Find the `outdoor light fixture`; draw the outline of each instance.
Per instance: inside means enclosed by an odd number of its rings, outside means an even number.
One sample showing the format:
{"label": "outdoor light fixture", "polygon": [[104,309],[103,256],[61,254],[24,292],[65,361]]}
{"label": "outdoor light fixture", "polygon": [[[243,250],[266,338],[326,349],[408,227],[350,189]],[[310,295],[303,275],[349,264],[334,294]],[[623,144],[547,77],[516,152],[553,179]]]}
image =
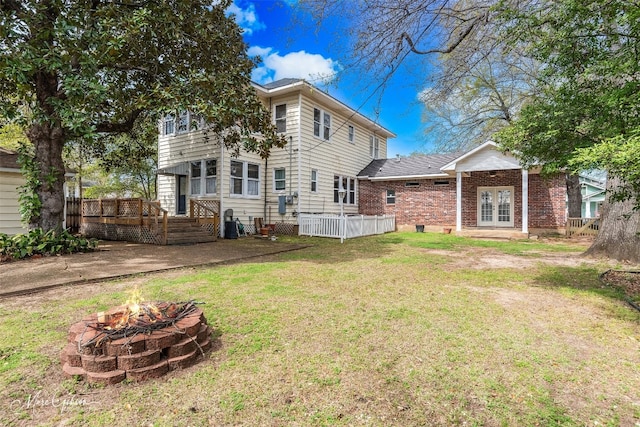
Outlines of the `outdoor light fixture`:
{"label": "outdoor light fixture", "polygon": [[343,209],[343,204],[344,198],[346,194],[346,190],[344,188],[340,188],[338,191],[339,200],[340,206],[340,216],[344,216]]}

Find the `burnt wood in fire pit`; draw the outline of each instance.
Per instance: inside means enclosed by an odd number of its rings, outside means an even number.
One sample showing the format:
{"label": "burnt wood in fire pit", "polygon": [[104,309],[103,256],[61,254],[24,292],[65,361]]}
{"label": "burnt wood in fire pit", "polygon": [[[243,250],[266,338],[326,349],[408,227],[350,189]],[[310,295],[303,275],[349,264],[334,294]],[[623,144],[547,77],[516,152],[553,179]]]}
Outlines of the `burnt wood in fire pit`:
{"label": "burnt wood in fire pit", "polygon": [[[155,311],[150,314],[148,307],[132,316],[128,306],[117,307],[105,313],[97,313],[71,326],[68,337],[68,343],[61,354],[64,375],[71,377],[80,377],[88,381],[109,384],[115,384],[127,379],[138,381],[158,377],[172,370],[185,368],[194,364],[211,349],[211,329],[208,325],[201,309],[192,302],[185,303],[157,303],[153,305]],[[122,323],[123,316],[127,318],[127,324]]]}

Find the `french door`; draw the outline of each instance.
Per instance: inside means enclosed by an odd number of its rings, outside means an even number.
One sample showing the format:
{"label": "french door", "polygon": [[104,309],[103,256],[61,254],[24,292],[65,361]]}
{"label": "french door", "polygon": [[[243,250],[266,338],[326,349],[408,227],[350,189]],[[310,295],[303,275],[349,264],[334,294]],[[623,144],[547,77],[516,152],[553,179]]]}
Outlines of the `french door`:
{"label": "french door", "polygon": [[480,187],[478,190],[478,205],[477,220],[478,226],[509,227],[514,227],[513,216],[514,212],[513,199],[513,187]]}

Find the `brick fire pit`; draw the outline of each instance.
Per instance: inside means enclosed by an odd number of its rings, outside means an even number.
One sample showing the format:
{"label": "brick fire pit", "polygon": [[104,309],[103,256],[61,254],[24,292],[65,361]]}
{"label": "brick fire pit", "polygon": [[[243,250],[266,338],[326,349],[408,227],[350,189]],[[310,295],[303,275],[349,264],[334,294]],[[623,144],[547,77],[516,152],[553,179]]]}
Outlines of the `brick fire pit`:
{"label": "brick fire pit", "polygon": [[157,311],[152,313],[147,308],[140,314],[131,315],[128,306],[117,307],[107,312],[94,314],[73,325],[69,330],[68,343],[61,354],[64,375],[71,377],[79,376],[90,382],[109,384],[115,384],[127,379],[138,381],[162,376],[171,370],[180,369],[193,365],[211,349],[211,329],[208,325],[201,309],[190,302],[181,304],[169,303],[157,303],[152,307]]}

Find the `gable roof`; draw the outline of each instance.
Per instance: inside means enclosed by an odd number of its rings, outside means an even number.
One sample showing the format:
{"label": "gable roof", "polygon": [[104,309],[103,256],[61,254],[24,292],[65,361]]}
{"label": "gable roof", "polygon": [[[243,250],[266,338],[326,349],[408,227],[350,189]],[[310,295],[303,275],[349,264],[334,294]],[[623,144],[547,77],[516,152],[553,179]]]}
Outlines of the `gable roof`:
{"label": "gable roof", "polygon": [[303,79],[286,78],[262,85],[254,82],[251,83],[257,91],[259,96],[266,98],[283,95],[298,93],[302,93],[306,97],[316,102],[325,106],[333,112],[338,113],[347,118],[347,121],[358,123],[368,130],[374,133],[387,138],[393,138],[397,135],[373,120],[372,120],[325,92],[312,85]]}
{"label": "gable roof", "polygon": [[449,175],[441,170],[443,166],[460,156],[460,153],[446,153],[421,156],[401,157],[390,159],[380,159],[374,160],[358,174],[358,179],[381,180],[397,180],[427,178],[449,177]]}

